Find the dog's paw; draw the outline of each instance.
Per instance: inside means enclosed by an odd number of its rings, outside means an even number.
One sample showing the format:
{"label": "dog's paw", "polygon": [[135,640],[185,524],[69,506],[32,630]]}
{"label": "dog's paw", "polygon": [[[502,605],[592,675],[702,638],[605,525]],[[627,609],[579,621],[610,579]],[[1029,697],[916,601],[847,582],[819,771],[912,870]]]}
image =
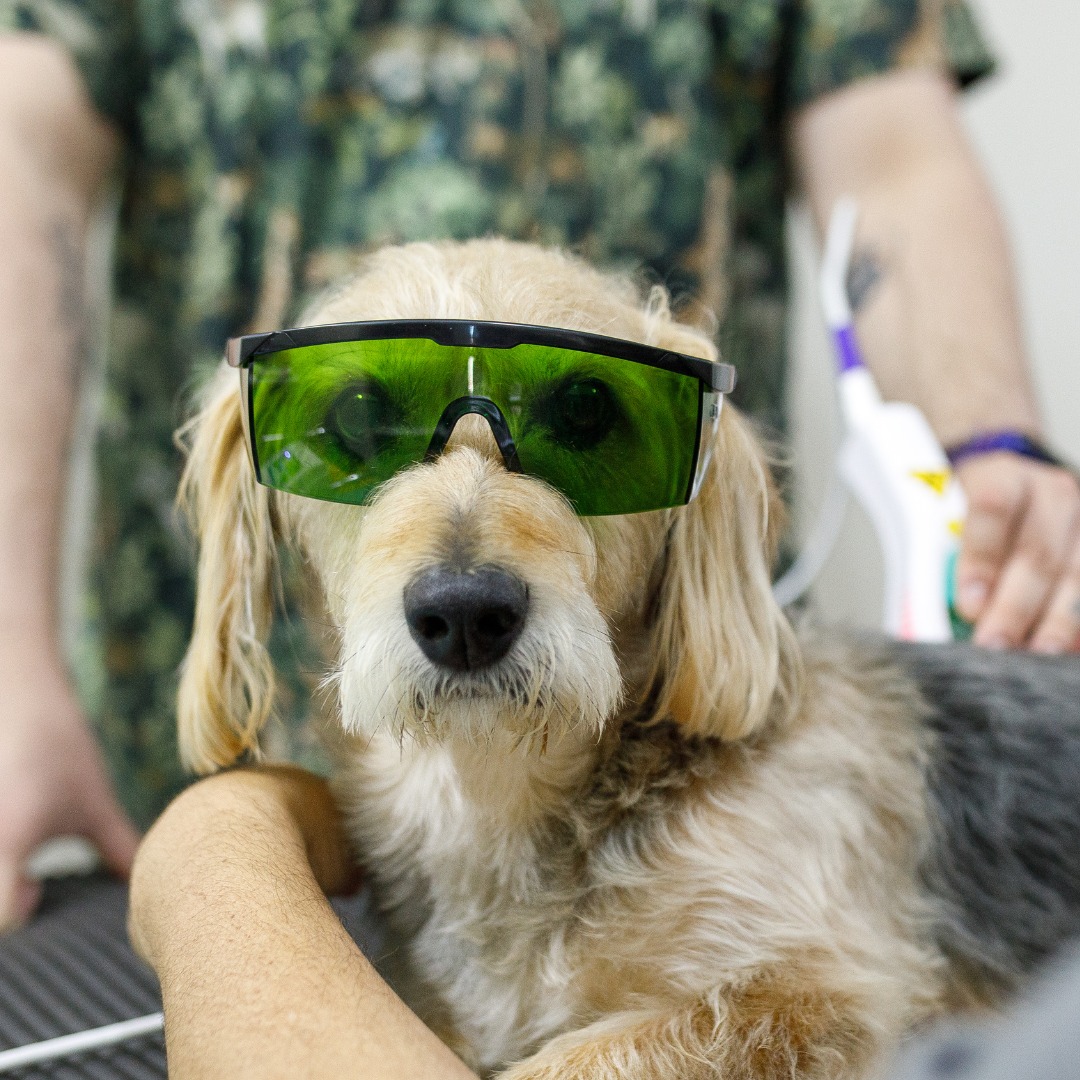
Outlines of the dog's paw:
{"label": "dog's paw", "polygon": [[558,1045],[546,1047],[533,1056],[498,1073],[496,1080],[596,1080],[618,1080],[638,1074],[614,1070],[607,1054],[602,1052],[599,1046],[582,1043],[570,1048]]}
{"label": "dog's paw", "polygon": [[542,1055],[514,1065],[504,1071],[497,1074],[495,1080],[579,1080],[583,1077],[607,1079],[610,1074],[614,1080],[614,1074],[581,1068],[581,1064],[547,1059],[539,1060]]}
{"label": "dog's paw", "polygon": [[583,1041],[568,1045],[569,1040],[564,1037],[547,1046],[532,1057],[497,1074],[496,1080],[673,1080],[715,1080],[721,1074],[714,1065],[691,1050],[686,1053],[672,1052],[671,1048],[639,1043],[632,1039],[602,1039]]}
{"label": "dog's paw", "polygon": [[[612,1014],[581,1028],[561,1034],[543,1046],[532,1056],[497,1073],[497,1080],[673,1080],[716,1080],[723,1072],[709,1045],[714,1024],[699,1025],[689,1022],[698,1015],[699,1007],[695,1002],[666,1011],[630,1011]],[[738,1076],[753,1075],[745,1069]],[[709,1033],[705,1041],[700,1036],[703,1031]]]}

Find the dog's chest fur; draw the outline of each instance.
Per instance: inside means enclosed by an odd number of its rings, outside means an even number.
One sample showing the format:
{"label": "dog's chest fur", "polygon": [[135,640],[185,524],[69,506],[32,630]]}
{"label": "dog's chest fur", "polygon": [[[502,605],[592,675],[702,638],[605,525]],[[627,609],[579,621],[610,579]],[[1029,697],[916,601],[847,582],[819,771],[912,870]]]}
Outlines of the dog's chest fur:
{"label": "dog's chest fur", "polygon": [[[678,818],[678,794],[716,771],[719,750],[693,754],[670,727],[614,742],[567,738],[540,758],[522,748],[432,747],[402,751],[397,742],[374,740],[353,767],[354,832],[367,856],[394,929],[410,942],[411,975],[423,984],[404,993],[437,996],[424,1010],[437,1028],[449,1022],[451,1041],[479,1066],[488,1067],[518,1057],[602,1008],[611,990],[589,976],[601,957],[634,956],[644,933],[638,917],[645,879],[638,861],[659,827]],[[621,965],[622,992],[635,977],[644,992],[655,991],[655,973],[630,972],[635,965]]]}
{"label": "dog's chest fur", "polygon": [[[684,739],[673,723],[644,727],[629,723],[600,742],[566,736],[542,755],[503,747],[402,746],[392,737],[375,737],[354,757],[342,778],[355,838],[394,930],[405,942],[413,984],[401,988],[407,999],[467,1061],[484,1071],[526,1055],[555,1035],[620,1009],[656,1007],[737,981],[747,972],[791,961],[820,942],[823,926],[844,925],[847,948],[876,950],[873,964],[931,967],[905,920],[917,920],[912,837],[922,832],[917,737],[911,723],[901,724],[869,759],[858,726],[869,713],[857,695],[823,724],[754,746]],[[882,852],[885,865],[852,857],[867,847]],[[890,921],[882,947],[882,911]]]}

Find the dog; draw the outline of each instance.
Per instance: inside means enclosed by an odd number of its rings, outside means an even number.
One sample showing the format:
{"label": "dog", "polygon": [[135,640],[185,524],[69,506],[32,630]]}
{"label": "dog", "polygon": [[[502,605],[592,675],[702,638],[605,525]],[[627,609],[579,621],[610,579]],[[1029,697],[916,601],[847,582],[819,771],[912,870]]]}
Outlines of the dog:
{"label": "dog", "polygon": [[[364,507],[308,499],[258,486],[249,460],[236,370],[222,369],[192,425],[184,488],[200,540],[196,621],[179,688],[179,725],[184,760],[206,773],[254,752],[274,700],[274,675],[267,651],[278,544],[294,548],[319,595],[340,732],[336,788],[402,962],[394,983],[410,1005],[475,1070],[509,1080],[588,1078],[860,1078],[872,1075],[906,1032],[943,1011],[994,1005],[1080,924],[1080,668],[1075,661],[984,653],[968,646],[914,647],[793,628],[769,587],[782,516],[767,455],[749,423],[725,404],[713,435],[712,462],[697,496],[685,506],[620,516],[579,517],[559,491],[526,472],[509,471],[486,422],[466,415],[439,456],[396,473]],[[709,336],[672,318],[663,289],[639,290],[564,253],[496,240],[386,248],[308,314],[308,324],[390,319],[498,320],[598,333],[715,361]],[[409,626],[408,595],[425,573],[447,570],[484,592],[486,580],[517,581],[528,603],[507,651],[467,671],[430,659]]]}

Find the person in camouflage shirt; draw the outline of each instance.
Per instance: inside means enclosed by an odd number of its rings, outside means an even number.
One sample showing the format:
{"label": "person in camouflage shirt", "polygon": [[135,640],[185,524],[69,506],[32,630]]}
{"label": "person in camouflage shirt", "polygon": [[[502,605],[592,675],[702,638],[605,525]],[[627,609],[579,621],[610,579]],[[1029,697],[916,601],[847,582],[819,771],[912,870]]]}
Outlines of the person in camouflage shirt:
{"label": "person in camouflage shirt", "polygon": [[[294,323],[306,301],[376,246],[410,240],[492,234],[571,247],[600,265],[630,268],[667,285],[683,314],[716,327],[724,357],[739,368],[738,403],[777,433],[784,423],[784,202],[789,190],[784,129],[793,110],[851,80],[906,65],[950,70],[962,84],[988,71],[991,61],[963,3],[880,0],[238,0],[0,0],[0,28],[40,32],[61,40],[73,55],[95,105],[125,135],[114,298],[97,450],[98,498],[91,576],[76,659],[76,678],[129,813],[144,827],[184,782],[174,746],[175,673],[185,648],[193,609],[191,544],[171,507],[181,459],[172,439],[204,374],[219,361],[226,336]],[[292,715],[305,713],[305,678],[318,664],[295,625],[285,620],[274,649],[279,664],[294,673]],[[310,761],[310,748],[295,737],[286,753]]]}

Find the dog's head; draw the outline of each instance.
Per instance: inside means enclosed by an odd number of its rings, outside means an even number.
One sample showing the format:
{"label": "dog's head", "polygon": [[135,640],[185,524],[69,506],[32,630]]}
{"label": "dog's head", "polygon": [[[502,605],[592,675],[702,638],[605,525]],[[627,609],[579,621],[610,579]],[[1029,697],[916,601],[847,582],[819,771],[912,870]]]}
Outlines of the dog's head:
{"label": "dog's head", "polygon": [[[487,424],[475,416],[462,419],[441,457],[398,474],[363,508],[300,498],[257,486],[248,460],[236,371],[223,368],[189,431],[190,451],[182,488],[201,543],[195,628],[180,682],[179,711],[181,749],[190,766],[207,772],[257,748],[258,733],[272,707],[274,676],[265,644],[271,620],[276,544],[293,542],[320,585],[339,646],[335,672],[344,726],[357,733],[385,729],[415,738],[476,737],[506,729],[532,744],[531,736],[573,728],[597,731],[622,708],[647,709],[676,720],[690,734],[735,739],[747,736],[794,700],[799,666],[790,628],[771,596],[770,577],[780,513],[766,458],[747,424],[730,408],[723,409],[710,469],[699,496],[686,507],[619,517],[578,518],[562,496],[539,479],[507,470]],[[308,322],[440,318],[510,321],[602,333],[714,360],[715,348],[705,335],[671,319],[662,289],[643,300],[632,286],[560,253],[492,240],[456,245],[412,245],[376,253],[357,276],[320,304]]]}

